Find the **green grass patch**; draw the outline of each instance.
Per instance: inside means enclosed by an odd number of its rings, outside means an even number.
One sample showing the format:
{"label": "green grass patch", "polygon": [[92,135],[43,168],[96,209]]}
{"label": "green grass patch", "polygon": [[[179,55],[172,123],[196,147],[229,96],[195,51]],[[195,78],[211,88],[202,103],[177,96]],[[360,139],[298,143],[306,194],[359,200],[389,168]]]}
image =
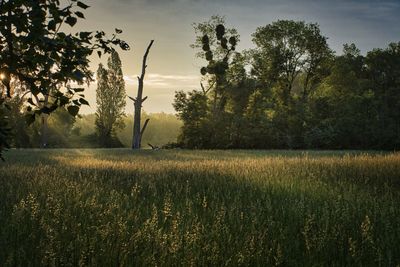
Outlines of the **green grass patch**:
{"label": "green grass patch", "polygon": [[151,265],[196,266],[394,266],[400,265],[400,154],[351,151],[198,151],[176,150],[145,151],[88,149],[84,150],[13,150],[6,153],[7,162],[0,164],[0,266],[147,266]]}

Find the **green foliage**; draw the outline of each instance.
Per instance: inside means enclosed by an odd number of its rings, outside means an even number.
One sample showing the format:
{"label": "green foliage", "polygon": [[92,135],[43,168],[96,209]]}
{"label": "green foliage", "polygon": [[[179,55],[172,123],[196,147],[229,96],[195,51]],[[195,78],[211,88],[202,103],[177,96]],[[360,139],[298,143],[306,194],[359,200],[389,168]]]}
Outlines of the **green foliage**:
{"label": "green foliage", "polygon": [[9,118],[7,115],[8,111],[8,107],[4,104],[5,100],[5,99],[0,98],[0,118],[2,118],[0,121],[0,159],[4,161],[3,155],[4,154],[2,154],[5,149],[9,148],[10,144],[9,143],[10,129],[11,131],[9,124]]}
{"label": "green foliage", "polygon": [[[98,148],[102,146],[98,141],[98,136],[96,133],[96,114],[79,115],[75,118],[69,115],[67,110],[60,108],[51,115],[48,119],[47,127],[48,133],[48,147],[53,148]],[[28,126],[24,119],[23,109],[21,106],[21,101],[13,98],[12,101],[8,101],[7,105],[11,108],[6,110],[9,125],[7,126],[12,137],[8,139],[8,145],[13,148],[35,148],[39,147],[41,136],[41,121],[36,121]],[[142,116],[143,121],[149,118],[151,122],[146,129],[146,134],[142,140],[146,147],[148,143],[161,147],[169,143],[176,143],[182,123],[175,115],[162,113],[153,113],[149,114],[144,112]],[[133,122],[131,117],[125,116],[122,123],[127,126],[122,129],[116,129],[115,136],[111,141],[113,146],[126,147],[130,147],[132,134]]]}
{"label": "green foliage", "polygon": [[[207,61],[207,66],[201,68],[200,71],[203,76],[202,80],[207,84],[207,89],[202,85],[202,91],[194,91],[187,93],[181,92],[177,92],[175,96],[174,105],[179,117],[184,123],[178,143],[191,148],[224,148],[238,146],[240,141],[235,128],[233,135],[225,134],[231,131],[230,127],[240,128],[242,123],[240,109],[244,109],[243,104],[244,100],[252,91],[245,86],[252,84],[248,81],[244,65],[245,57],[235,51],[239,38],[236,30],[224,27],[225,22],[224,18],[217,16],[213,16],[209,21],[202,23],[194,24],[196,36],[196,40],[192,47],[201,51],[196,54],[198,57],[203,58]],[[229,113],[225,111],[229,109]]]}
{"label": "green foliage", "polygon": [[[196,56],[200,58],[205,58],[205,52],[209,51],[213,51],[213,56],[216,61],[221,61],[225,57],[226,53],[226,49],[222,47],[216,31],[217,27],[224,26],[224,34],[228,35],[235,39],[236,42],[239,42],[239,36],[236,29],[228,28],[225,27],[225,18],[220,16],[211,16],[210,20],[200,23],[194,23],[193,26],[195,33],[196,37],[195,41],[191,46],[192,48],[197,50]],[[230,44],[234,47],[236,45]]]}
{"label": "green foliage", "polygon": [[183,122],[182,132],[178,139],[178,143],[182,143],[185,147],[194,148],[204,148],[211,147],[210,140],[210,124],[208,114],[207,97],[203,94],[197,91],[193,91],[186,93],[182,91],[175,92],[175,99],[173,105],[178,114],[178,118]]}
{"label": "green foliage", "polygon": [[[142,139],[143,147],[147,147],[148,142],[149,143],[155,146],[161,147],[168,143],[172,143],[176,142],[179,134],[182,123],[176,116],[172,114],[160,113],[150,113],[142,112],[142,118],[141,120],[143,124],[147,119],[151,119],[146,129],[146,132]],[[124,120],[125,128],[117,131],[117,136],[124,146],[125,147],[131,147],[132,138],[133,130],[133,116],[127,116]]]}
{"label": "green foliage", "polygon": [[254,58],[252,68],[256,78],[261,79],[265,77],[274,79],[271,81],[263,81],[264,85],[272,82],[279,85],[277,100],[288,106],[292,96],[292,91],[297,78],[301,73],[305,76],[304,81],[300,88],[302,97],[306,98],[312,89],[320,71],[323,66],[322,63],[330,58],[332,53],[326,42],[327,38],[321,35],[318,24],[307,24],[302,21],[280,20],[264,27],[259,27],[253,35],[253,41],[257,47],[252,52]]}
{"label": "green foliage", "polygon": [[168,151],[94,150],[24,150],[7,152],[8,161],[0,166],[0,261],[3,266],[94,266],[192,266],[396,266],[400,264],[400,187],[400,155],[396,153],[381,154],[358,152],[250,151],[198,151],[172,150]]}
{"label": "green foliage", "polygon": [[213,52],[210,48],[210,39],[206,33],[202,38],[202,42],[203,46],[202,48],[205,52],[205,58],[208,62],[208,66],[201,69],[202,76],[207,74],[207,73],[211,74],[215,74],[217,76],[217,80],[220,75],[224,75],[229,66],[228,65],[229,57],[231,52],[235,50],[236,41],[236,37],[232,35],[229,39],[231,40],[231,45],[228,49],[227,40],[225,36],[225,26],[221,24],[217,24],[215,31],[215,34],[217,38],[217,44],[219,44],[222,51],[225,52],[225,56],[219,61],[214,60],[214,53],[219,50]]}
{"label": "green foliage", "polygon": [[[344,45],[343,55],[334,56],[317,24],[300,21],[282,20],[258,28],[252,36],[256,47],[240,53],[234,52],[232,48],[237,45],[236,30],[226,30],[221,17],[213,17],[209,22],[195,25],[196,41],[192,48],[203,49],[196,55],[207,60],[208,65],[200,70],[207,85],[189,94],[178,92],[175,97],[174,106],[184,124],[182,128],[180,139],[183,145],[189,148],[284,148],[297,149],[301,148],[362,149],[399,149],[400,131],[400,89],[400,43],[392,43],[385,49],[376,49],[363,56],[354,44]],[[227,33],[232,35],[233,39],[226,37]]]}
{"label": "green foliage", "polygon": [[[75,84],[81,85],[92,81],[92,74],[89,68],[89,56],[95,51],[108,53],[113,51],[112,45],[118,45],[125,50],[130,47],[115,35],[109,40],[103,31],[70,33],[67,27],[74,27],[79,20],[84,18],[82,11],[89,7],[84,3],[76,0],[70,1],[47,0],[39,1],[20,1],[2,0],[0,4],[0,72],[2,77],[0,87],[0,98],[11,98],[14,90],[12,84],[17,81],[25,92],[30,94],[30,98],[24,99],[24,104],[29,106],[27,122],[32,123],[39,115],[42,119],[60,107],[66,107],[71,115],[76,116],[81,105],[88,104],[83,100],[82,88],[76,88]],[[5,124],[5,117],[0,117],[1,124]],[[4,143],[3,138],[9,138],[5,135],[0,142]],[[2,106],[4,101],[0,101]]]}
{"label": "green foliage", "polygon": [[377,144],[378,147],[391,148],[394,146],[399,149],[400,143],[400,87],[400,42],[396,43],[392,43],[385,49],[375,49],[367,53],[365,60],[366,64],[368,79],[373,92],[376,109],[375,118],[374,122],[376,126],[374,130],[374,134],[380,137]]}
{"label": "green foliage", "polygon": [[95,125],[96,123],[96,130],[100,145],[104,147],[112,147],[116,145],[119,146],[121,145],[116,136],[116,130],[124,128],[123,119],[125,115],[124,111],[126,103],[125,98],[126,98],[125,83],[123,76],[121,61],[117,52],[113,51],[108,61],[108,69],[103,68],[102,64],[100,64],[97,73],[97,85],[96,96],[97,108]]}

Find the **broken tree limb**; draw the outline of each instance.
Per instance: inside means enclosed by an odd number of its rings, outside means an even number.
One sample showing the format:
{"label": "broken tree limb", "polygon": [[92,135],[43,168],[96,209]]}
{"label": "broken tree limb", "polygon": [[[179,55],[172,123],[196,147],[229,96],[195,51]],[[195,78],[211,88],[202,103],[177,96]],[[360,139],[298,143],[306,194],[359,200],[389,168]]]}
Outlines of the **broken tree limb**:
{"label": "broken tree limb", "polygon": [[202,82],[200,82],[200,85],[204,95],[208,95],[207,94],[213,87],[215,84],[215,80],[213,83],[209,84],[208,85],[208,89],[205,89],[205,88]]}
{"label": "broken tree limb", "polygon": [[153,150],[158,150],[161,149],[157,146],[153,146],[152,144],[148,143],[148,144],[151,148]]}

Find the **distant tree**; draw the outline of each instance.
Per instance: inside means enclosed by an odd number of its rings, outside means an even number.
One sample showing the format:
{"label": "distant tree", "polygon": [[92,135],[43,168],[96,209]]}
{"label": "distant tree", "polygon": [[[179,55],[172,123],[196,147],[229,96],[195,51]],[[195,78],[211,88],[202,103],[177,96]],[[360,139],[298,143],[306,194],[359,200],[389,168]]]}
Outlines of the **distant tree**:
{"label": "distant tree", "polygon": [[[168,143],[176,143],[182,124],[182,121],[177,118],[174,114],[160,113],[149,113],[142,111],[142,125],[148,118],[151,122],[146,129],[146,134],[142,136],[142,140],[141,141],[143,146],[149,143],[156,145],[160,147]],[[132,143],[133,117],[127,115],[124,119],[126,127],[124,129],[118,130],[118,137],[124,145],[126,147],[131,147]]]}
{"label": "distant tree", "polygon": [[177,142],[188,148],[214,148],[211,144],[211,139],[212,129],[210,129],[209,112],[208,114],[207,98],[208,97],[201,92],[196,90],[186,93],[182,91],[175,92],[175,97],[173,105],[176,111],[178,117],[183,123],[180,135]]}
{"label": "distant tree", "polygon": [[[273,82],[277,82],[280,88],[278,93],[281,101],[286,105],[289,103],[293,88],[297,78],[301,75],[303,75],[301,84],[300,93],[302,99],[305,100],[317,81],[324,62],[332,56],[332,52],[328,46],[326,37],[322,36],[318,25],[313,23],[307,24],[302,21],[280,20],[263,27],[259,27],[253,35],[253,41],[257,47],[253,52],[254,57],[253,66],[253,72],[255,76],[261,79],[265,78],[269,79]],[[264,82],[268,85],[268,80]]]}
{"label": "distant tree", "polygon": [[223,17],[215,16],[207,22],[195,24],[196,39],[192,47],[197,49],[197,56],[207,61],[207,65],[201,68],[202,78],[201,89],[188,92],[176,92],[173,106],[183,123],[178,141],[185,147],[193,148],[302,148],[365,149],[369,148],[388,149],[398,149],[400,145],[400,74],[400,43],[393,43],[384,49],[375,49],[363,56],[354,44],[344,45],[343,55],[334,56],[317,24],[300,21],[282,20],[258,28],[253,37],[256,48],[239,53],[235,51],[235,40],[228,37],[237,35],[236,30],[226,30]]}
{"label": "distant tree", "polygon": [[[26,107],[23,104],[23,100],[18,94],[13,97],[6,100],[8,108],[5,110],[9,119],[9,124],[11,132],[10,145],[13,147],[21,148],[24,147],[30,147],[33,145],[31,135],[32,137],[32,129],[28,127],[28,126],[24,118],[25,111]],[[40,144],[38,141],[36,145]]]}
{"label": "distant tree", "polygon": [[[242,64],[242,59],[239,54],[235,52],[239,37],[235,29],[226,28],[224,18],[219,16],[213,16],[209,21],[193,24],[196,36],[194,44],[190,46],[196,50],[196,56],[206,60],[206,66],[201,68],[202,80],[200,83],[201,89],[187,93],[181,92],[177,92],[175,96],[174,107],[178,111],[178,115],[184,122],[180,139],[183,144],[188,147],[207,148],[217,147],[224,148],[229,147],[236,142],[237,135],[233,134],[226,134],[232,126],[233,120],[232,113],[238,110],[235,106],[239,96],[244,94],[237,94],[244,83],[240,82],[245,71]],[[241,125],[235,119],[235,127],[240,127]],[[198,110],[201,106],[205,110]]]}
{"label": "distant tree", "polygon": [[400,42],[396,43],[390,43],[386,49],[374,49],[367,53],[365,60],[366,71],[374,94],[377,109],[376,118],[376,126],[374,135],[379,137],[378,147],[388,149],[400,149],[400,63]]}
{"label": "distant tree", "polygon": [[6,149],[10,148],[11,130],[9,123],[9,119],[7,115],[7,112],[9,108],[5,105],[5,100],[4,98],[0,98],[0,147],[0,159],[4,160],[2,152]]}
{"label": "distant tree", "polygon": [[303,21],[279,20],[263,27],[259,27],[253,35],[253,41],[256,45],[256,49],[252,50],[253,60],[252,72],[255,78],[259,80],[265,95],[271,94],[271,99],[276,111],[274,120],[280,132],[285,132],[283,137],[287,145],[293,148],[304,146],[304,133],[308,126],[308,113],[307,102],[310,95],[327,72],[326,64],[332,56],[332,52],[328,46],[327,42],[327,38],[322,35],[318,25],[313,23],[307,24]]}
{"label": "distant tree", "polygon": [[227,29],[225,26],[225,21],[223,17],[217,16],[212,16],[208,22],[194,24],[194,28],[196,36],[195,43],[190,46],[200,51],[196,53],[197,56],[207,61],[207,66],[201,68],[200,72],[203,76],[203,80],[206,80],[213,95],[213,115],[218,115],[224,108],[226,101],[226,97],[225,93],[227,84],[226,74],[229,68],[230,60],[238,42],[239,37],[235,29]]}
{"label": "distant tree", "polygon": [[69,140],[73,132],[73,127],[76,121],[76,117],[71,116],[66,109],[60,108],[54,114],[54,116],[49,117],[49,129],[50,135],[49,139],[52,146],[57,147],[72,147]]}
{"label": "distant tree", "polygon": [[102,146],[109,147],[119,145],[116,136],[116,128],[124,128],[123,119],[125,115],[124,111],[126,103],[125,98],[126,98],[125,83],[123,77],[121,61],[117,52],[114,50],[108,60],[108,69],[105,69],[102,64],[100,64],[97,72],[97,81],[96,100],[97,104],[96,119],[96,126],[99,142]]}
{"label": "distant tree", "polygon": [[225,107],[225,111],[229,118],[230,123],[229,130],[230,134],[228,147],[241,148],[246,147],[244,139],[245,134],[249,132],[248,128],[250,125],[246,122],[245,113],[248,106],[250,96],[254,93],[255,89],[256,81],[250,76],[246,70],[248,66],[248,59],[246,53],[235,53],[232,58],[232,60],[227,71],[226,77],[229,85],[226,88],[227,102]]}
{"label": "distant tree", "polygon": [[360,51],[353,45],[344,45],[343,55],[338,56],[332,61],[331,66],[330,74],[321,81],[311,98],[309,107],[312,114],[311,126],[306,133],[305,137],[307,145],[314,148],[366,148],[368,142],[372,142],[372,137],[370,127],[373,123],[373,118],[375,111],[373,97],[373,93],[370,89],[370,84],[367,78],[364,65],[365,61],[364,57],[360,55]]}
{"label": "distant tree", "polygon": [[[0,72],[1,83],[0,90],[0,109],[6,108],[4,98],[11,98],[13,93],[11,84],[16,79],[26,88],[24,102],[28,107],[26,118],[28,123],[32,123],[38,115],[45,123],[47,116],[61,106],[66,107],[69,113],[74,116],[79,112],[80,106],[88,103],[84,98],[82,84],[92,81],[92,74],[89,68],[89,57],[96,49],[98,54],[107,53],[113,50],[112,45],[118,45],[123,49],[130,49],[127,44],[113,35],[111,39],[106,39],[104,31],[70,33],[65,26],[74,27],[79,18],[84,18],[83,10],[89,7],[82,1],[73,0],[69,1],[44,0],[39,1],[24,1],[2,0],[0,4]],[[2,134],[0,141],[0,149],[6,147],[8,138],[7,120],[4,116],[5,112],[0,112],[0,130]],[[45,139],[41,145],[46,145]],[[116,30],[117,34],[122,31]]]}
{"label": "distant tree", "polygon": [[[232,37],[236,40],[238,44],[240,37],[236,29],[230,28],[225,27],[226,22],[224,17],[216,15],[214,15],[207,21],[199,23],[193,23],[193,26],[195,34],[195,42],[189,46],[196,50],[196,57],[203,59],[207,59],[206,51],[213,51],[213,60],[220,61],[224,59],[226,55],[226,48],[221,45],[221,40],[223,36],[219,39],[216,33],[216,29],[218,25],[224,25],[224,35]],[[206,34],[208,37],[208,47],[209,48],[205,47],[204,37]],[[206,50],[203,48],[207,48]]]}

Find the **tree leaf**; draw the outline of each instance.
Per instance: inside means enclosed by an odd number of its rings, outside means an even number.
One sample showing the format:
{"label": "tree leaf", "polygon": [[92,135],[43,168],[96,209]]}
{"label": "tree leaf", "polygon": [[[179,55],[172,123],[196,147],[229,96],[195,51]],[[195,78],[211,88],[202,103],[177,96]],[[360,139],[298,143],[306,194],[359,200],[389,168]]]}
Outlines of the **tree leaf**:
{"label": "tree leaf", "polygon": [[50,20],[48,24],[48,30],[51,31],[55,31],[56,29],[56,24],[55,20]]}
{"label": "tree leaf", "polygon": [[81,32],[80,31],[79,36],[81,39],[85,39],[89,37],[92,33],[93,32]]}
{"label": "tree leaf", "polygon": [[69,114],[75,117],[79,112],[79,107],[75,105],[73,106],[68,106],[67,111],[68,109]]}
{"label": "tree leaf", "polygon": [[77,18],[70,16],[66,18],[65,22],[71,26],[72,27],[76,24],[77,20]]}
{"label": "tree leaf", "polygon": [[84,19],[85,18],[83,13],[79,11],[76,11],[75,13],[77,17]]}
{"label": "tree leaf", "polygon": [[88,105],[89,107],[89,102],[83,98],[80,98],[79,101],[82,105]]}
{"label": "tree leaf", "polygon": [[89,6],[85,4],[80,1],[78,1],[77,4],[77,6],[83,9],[85,9],[89,8]]}

